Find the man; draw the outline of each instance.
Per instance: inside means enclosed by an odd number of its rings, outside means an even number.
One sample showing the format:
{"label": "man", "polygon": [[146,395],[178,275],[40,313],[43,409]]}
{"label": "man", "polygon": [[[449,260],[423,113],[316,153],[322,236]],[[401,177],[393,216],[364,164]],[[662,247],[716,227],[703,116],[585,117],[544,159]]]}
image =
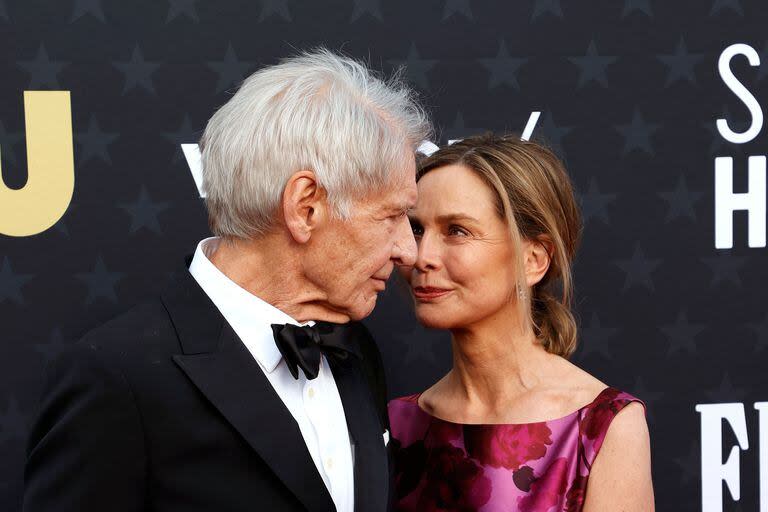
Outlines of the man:
{"label": "man", "polygon": [[382,82],[357,62],[320,49],[255,72],[210,120],[201,141],[204,185],[211,229],[216,237],[201,241],[188,268],[182,268],[159,299],[141,305],[90,333],[50,367],[39,415],[31,432],[25,478],[24,511],[86,512],[91,511],[384,511],[388,503],[385,394],[381,361],[377,348],[358,321],[370,313],[394,266],[413,264],[416,247],[405,212],[416,200],[414,149],[429,131],[425,116],[403,84]]}

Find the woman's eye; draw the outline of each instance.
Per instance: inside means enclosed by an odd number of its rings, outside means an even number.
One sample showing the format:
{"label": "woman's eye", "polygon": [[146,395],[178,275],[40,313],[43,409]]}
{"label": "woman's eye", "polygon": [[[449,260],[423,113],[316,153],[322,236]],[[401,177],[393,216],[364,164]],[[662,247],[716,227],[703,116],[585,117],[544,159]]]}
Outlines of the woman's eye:
{"label": "woman's eye", "polygon": [[411,222],[411,228],[414,235],[415,236],[421,236],[423,233],[423,227],[415,222]]}
{"label": "woman's eye", "polygon": [[469,233],[465,230],[462,228],[458,226],[452,225],[453,226],[449,226],[448,233],[453,236],[467,236]]}

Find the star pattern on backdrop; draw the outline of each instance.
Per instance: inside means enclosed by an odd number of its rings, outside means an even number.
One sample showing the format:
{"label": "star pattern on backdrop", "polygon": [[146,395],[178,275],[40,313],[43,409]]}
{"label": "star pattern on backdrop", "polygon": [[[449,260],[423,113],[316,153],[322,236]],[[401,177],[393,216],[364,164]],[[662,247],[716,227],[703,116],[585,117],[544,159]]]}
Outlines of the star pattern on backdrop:
{"label": "star pattern on backdrop", "polygon": [[216,86],[215,93],[217,94],[221,92],[238,86],[245,78],[248,71],[254,67],[255,63],[250,61],[244,61],[239,59],[231,43],[229,43],[222,61],[212,61],[207,63],[209,67],[215,71],[218,75],[218,80]]}
{"label": "star pattern on backdrop", "polygon": [[85,283],[87,287],[87,295],[85,301],[86,305],[90,305],[97,299],[105,299],[112,302],[117,302],[117,296],[115,290],[115,286],[122,278],[124,274],[120,272],[112,272],[108,270],[103,260],[101,255],[98,255],[93,268],[90,272],[85,272],[76,274],[77,278]]}
{"label": "star pattern on backdrop", "polygon": [[293,21],[292,19],[287,0],[260,0],[262,6],[259,18],[259,22],[262,22],[270,18],[275,17],[287,22]]}
{"label": "star pattern on backdrop", "polygon": [[661,264],[662,259],[656,259],[648,258],[642,250],[639,242],[635,244],[632,256],[628,259],[624,259],[613,261],[625,274],[625,279],[622,291],[626,291],[633,287],[642,287],[650,291],[654,291],[655,289],[652,278],[652,274]]}
{"label": "star pattern on backdrop", "polygon": [[60,72],[68,63],[62,61],[50,60],[44,44],[41,43],[34,60],[19,61],[19,65],[30,74],[30,81],[26,90],[52,89],[57,90],[61,88],[59,83],[58,76]]}
{"label": "star pattern on backdrop", "polygon": [[196,23],[200,22],[196,7],[196,0],[169,0],[169,8],[166,23],[169,23],[177,18],[184,17]]}
{"label": "star pattern on backdrop", "polygon": [[415,42],[411,44],[406,60],[390,60],[390,63],[396,66],[404,65],[410,79],[420,87],[426,91],[429,87],[429,82],[427,74],[436,64],[438,60],[432,59],[425,59],[421,57],[416,47]]}
{"label": "star pattern on backdrop", "polygon": [[712,274],[711,286],[717,286],[723,284],[729,284],[741,287],[742,283],[739,271],[746,263],[746,258],[731,253],[731,251],[719,251],[716,256],[701,258],[702,262],[709,268]]}
{"label": "star pattern on backdrop", "polygon": [[606,72],[606,68],[617,61],[619,57],[611,56],[599,55],[594,40],[591,40],[587,48],[586,55],[582,56],[569,57],[568,60],[574,64],[579,68],[580,73],[576,87],[580,88],[595,81],[604,87],[608,87]]}
{"label": "star pattern on backdrop", "polygon": [[758,50],[759,55],[761,64],[757,69],[757,76],[756,81],[759,82],[763,80],[768,74],[768,66],[763,64],[768,63],[768,40],[763,45],[762,50]]}
{"label": "star pattern on backdrop", "polygon": [[443,21],[444,21],[456,14],[460,15],[469,20],[473,20],[473,16],[469,0],[446,0],[443,12]]}
{"label": "star pattern on backdrop", "polygon": [[768,349],[768,314],[766,314],[760,322],[747,323],[747,327],[755,333],[755,340],[754,353]]}
{"label": "star pattern on backdrop", "polygon": [[417,327],[407,331],[395,334],[393,337],[396,343],[402,346],[404,354],[403,361],[406,366],[427,364],[434,367],[437,363],[437,350],[440,344],[444,342],[443,337],[438,333],[422,331]]}
{"label": "star pattern on backdrop", "polygon": [[668,207],[665,223],[668,223],[681,217],[685,217],[693,221],[697,220],[695,205],[704,196],[704,192],[689,190],[686,180],[685,175],[680,175],[677,182],[675,189],[668,191],[662,191],[657,194],[667,203]]}
{"label": "star pattern on backdrop", "polygon": [[22,292],[24,285],[33,279],[35,275],[27,274],[15,273],[12,268],[10,260],[8,256],[4,256],[0,268],[0,304],[2,304],[7,300],[15,303],[18,305],[24,305],[24,300]]}
{"label": "star pattern on backdrop", "polygon": [[743,17],[744,13],[740,0],[714,0],[712,6],[710,13],[710,17],[716,15],[724,11],[729,10]]}
{"label": "star pattern on backdrop", "polygon": [[444,129],[444,136],[445,142],[452,140],[456,140],[475,135],[485,132],[488,129],[468,127],[465,122],[463,113],[459,111],[456,115],[452,124]]}
{"label": "star pattern on backdrop", "polygon": [[550,14],[563,19],[563,14],[560,0],[535,0],[532,13],[531,20],[535,20],[545,14]]}
{"label": "star pattern on backdrop", "polygon": [[47,363],[53,360],[65,350],[70,344],[64,342],[60,327],[57,327],[52,330],[48,343],[38,343],[34,345],[35,351],[40,353],[46,363]]}
{"label": "star pattern on backdrop", "polygon": [[638,376],[635,381],[632,387],[632,394],[644,402],[646,406],[646,414],[649,424],[654,424],[657,414],[655,408],[655,404],[665,396],[665,393],[648,389],[643,378]]}
{"label": "star pattern on backdrop", "polygon": [[635,12],[640,12],[645,14],[649,17],[654,17],[651,9],[650,0],[624,0],[624,3],[622,11],[622,18],[626,17]]}
{"label": "star pattern on backdrop", "polygon": [[198,143],[198,142],[202,135],[202,129],[193,129],[189,114],[185,112],[179,129],[174,132],[166,132],[162,135],[173,144],[175,150],[174,152],[173,163],[176,163],[183,158],[183,152],[181,148],[181,144]]}
{"label": "star pattern on backdrop", "polygon": [[75,140],[79,146],[78,157],[78,166],[83,165],[94,159],[98,159],[105,163],[109,164],[113,163],[109,155],[108,147],[119,138],[119,134],[102,131],[94,114],[89,119],[88,127],[86,132],[77,132],[75,135]]}
{"label": "star pattern on backdrop", "polygon": [[[0,439],[8,467],[23,467],[23,444],[41,368],[71,346],[74,336],[153,293],[181,259],[153,258],[152,251],[123,251],[121,247],[151,244],[185,252],[189,233],[207,231],[204,203],[200,202],[180,145],[199,142],[206,120],[256,67],[321,42],[390,72],[389,58],[412,68],[406,78],[421,92],[428,111],[443,128],[436,144],[491,130],[522,130],[532,109],[543,113],[533,133],[564,157],[581,205],[584,237],[575,271],[577,315],[582,316],[577,361],[645,401],[655,451],[654,474],[672,474],[656,483],[660,508],[687,511],[700,499],[699,415],[694,403],[744,400],[750,422],[757,420],[752,405],[766,381],[753,365],[768,356],[768,315],[760,303],[761,250],[747,247],[745,216],[736,213],[733,251],[713,249],[713,156],[733,156],[737,187],[746,185],[746,156],[761,153],[758,146],[725,142],[713,122],[723,116],[734,131],[743,131],[750,118],[742,103],[717,79],[717,58],[726,43],[746,42],[759,51],[762,65],[752,68],[742,56],[733,60],[734,72],[755,95],[768,81],[768,36],[761,36],[756,8],[742,0],[706,0],[695,7],[655,0],[621,0],[603,5],[595,17],[562,0],[495,4],[492,10],[473,0],[435,0],[428,5],[368,0],[351,0],[332,12],[292,0],[243,2],[237,10],[201,0],[167,0],[141,12],[129,28],[119,20],[131,7],[106,0],[70,0],[52,3],[45,21],[36,2],[0,0],[0,31],[16,35],[0,73],[9,95],[0,118],[0,145],[7,184],[27,171],[23,90],[70,89],[76,158],[75,202],[46,233],[22,239],[0,235],[0,315],[10,336],[0,341],[0,352],[9,354],[4,369],[11,392],[0,390]],[[424,389],[450,367],[448,338],[417,325],[408,293],[378,303],[374,334],[385,356],[391,389],[409,393]],[[21,496],[21,479],[0,477],[3,496]],[[758,509],[752,478],[741,499],[744,511]]]}
{"label": "star pattern on backdrop", "polygon": [[480,63],[489,71],[488,88],[491,89],[501,85],[506,85],[520,91],[520,86],[517,79],[517,73],[519,68],[529,60],[527,58],[513,57],[510,56],[504,39],[502,38],[499,43],[499,47],[496,56],[492,58],[485,58],[479,59]]}
{"label": "star pattern on backdrop", "polygon": [[15,166],[19,164],[16,154],[16,146],[24,140],[24,134],[20,132],[10,132],[6,130],[2,120],[0,120],[0,157],[6,162]]}
{"label": "star pattern on backdrop", "polygon": [[729,372],[725,371],[718,386],[704,393],[710,403],[716,403],[743,402],[747,396],[748,390],[739,386],[735,386],[731,381],[731,378]]}
{"label": "star pattern on backdrop", "polygon": [[553,116],[550,111],[547,111],[542,114],[540,134],[543,135],[543,142],[549,147],[560,157],[564,157],[565,153],[563,142],[563,138],[571,132],[573,128],[569,126],[560,126],[556,124]]}
{"label": "star pattern on backdrop", "polygon": [[77,204],[71,201],[66,211],[53,227],[56,231],[67,237],[71,236],[69,230],[66,224],[66,220],[77,208]]}
{"label": "star pattern on backdrop", "polygon": [[121,204],[120,207],[130,215],[131,219],[131,225],[128,232],[132,234],[140,229],[145,228],[156,234],[161,235],[162,231],[160,224],[157,218],[158,214],[170,208],[170,202],[153,202],[149,196],[146,186],[142,186],[138,197],[134,202]]}
{"label": "star pattern on backdrop", "polygon": [[86,15],[90,14],[93,18],[105,23],[105,18],[102,7],[101,0],[75,0],[74,2],[72,14],[70,19],[70,23],[74,22]]}
{"label": "star pattern on backdrop", "polygon": [[596,177],[591,176],[587,191],[579,195],[581,206],[583,224],[586,226],[591,220],[596,218],[602,221],[606,225],[610,224],[610,218],[607,210],[607,206],[616,201],[617,195],[600,192]]}
{"label": "star pattern on backdrop", "polygon": [[28,424],[27,419],[20,409],[17,400],[12,394],[7,401],[7,406],[2,410],[0,410],[0,442],[21,441],[25,441],[28,431]]}
{"label": "star pattern on backdrop", "polygon": [[680,483],[683,485],[687,485],[693,481],[696,481],[699,477],[701,470],[700,458],[701,450],[697,442],[691,442],[687,455],[674,458],[674,462],[680,469]]}
{"label": "star pattern on backdrop", "polygon": [[629,124],[617,125],[616,128],[624,137],[624,143],[622,151],[625,155],[635,150],[639,150],[652,155],[656,154],[653,149],[651,137],[659,129],[659,125],[646,122],[639,110],[635,109],[633,112],[632,118]]}
{"label": "star pattern on backdrop", "polygon": [[597,313],[593,312],[590,317],[589,324],[581,328],[582,349],[581,353],[581,357],[586,357],[593,353],[597,353],[608,359],[612,359],[614,355],[614,351],[615,347],[611,346],[610,340],[621,330],[619,328],[603,326]]}
{"label": "star pattern on backdrop", "polygon": [[353,8],[350,21],[353,22],[359,19],[366,14],[372,18],[383,22],[383,18],[381,12],[380,0],[353,0]]}
{"label": "star pattern on backdrop", "polygon": [[683,37],[681,36],[673,54],[658,55],[658,59],[664,63],[667,67],[667,75],[665,83],[665,87],[669,87],[679,81],[684,80],[692,84],[696,84],[696,78],[694,68],[705,56],[699,53],[690,53],[687,48]]}
{"label": "star pattern on backdrop", "polygon": [[668,355],[671,355],[683,350],[689,354],[697,354],[696,337],[706,329],[706,324],[694,323],[690,323],[686,310],[681,310],[678,314],[674,323],[660,326],[659,328],[667,339],[669,343]]}
{"label": "star pattern on backdrop", "polygon": [[708,120],[701,125],[709,132],[712,141],[709,148],[709,154],[714,155],[720,151],[724,146],[728,151],[731,155],[733,150],[731,144],[727,144],[720,134],[716,126],[716,120]]}
{"label": "star pattern on backdrop", "polygon": [[145,60],[138,45],[136,45],[133,50],[129,61],[123,61],[113,62],[113,65],[123,73],[125,77],[125,84],[121,93],[124,94],[135,88],[140,88],[152,94],[156,94],[152,79],[152,74],[162,65],[158,62],[150,61]]}

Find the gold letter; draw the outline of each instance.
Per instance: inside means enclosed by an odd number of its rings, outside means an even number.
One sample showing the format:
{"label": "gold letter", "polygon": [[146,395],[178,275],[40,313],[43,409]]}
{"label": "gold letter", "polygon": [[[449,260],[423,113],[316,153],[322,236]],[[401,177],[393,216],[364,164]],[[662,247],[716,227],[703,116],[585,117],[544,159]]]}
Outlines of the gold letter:
{"label": "gold letter", "polygon": [[70,203],[74,188],[74,166],[70,91],[24,91],[28,177],[26,185],[20,190],[9,189],[2,181],[0,168],[0,233],[11,236],[23,237],[38,234],[53,226],[65,213]]}

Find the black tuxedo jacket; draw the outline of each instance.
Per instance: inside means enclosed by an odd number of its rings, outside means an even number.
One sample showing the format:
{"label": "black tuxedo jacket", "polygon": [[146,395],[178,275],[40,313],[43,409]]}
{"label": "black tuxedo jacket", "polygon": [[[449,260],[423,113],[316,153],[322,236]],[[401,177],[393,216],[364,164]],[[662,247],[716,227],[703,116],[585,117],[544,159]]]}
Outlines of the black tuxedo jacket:
{"label": "black tuxedo jacket", "polygon": [[[299,428],[250,353],[186,269],[175,276],[159,300],[147,302],[89,333],[49,367],[39,412],[31,430],[25,474],[24,512],[235,511],[332,511],[336,509],[305,445]],[[356,512],[386,511],[389,492],[388,460],[382,434],[387,426],[384,374],[378,349],[360,323],[362,360],[352,356],[331,367],[339,391],[353,445]]]}

